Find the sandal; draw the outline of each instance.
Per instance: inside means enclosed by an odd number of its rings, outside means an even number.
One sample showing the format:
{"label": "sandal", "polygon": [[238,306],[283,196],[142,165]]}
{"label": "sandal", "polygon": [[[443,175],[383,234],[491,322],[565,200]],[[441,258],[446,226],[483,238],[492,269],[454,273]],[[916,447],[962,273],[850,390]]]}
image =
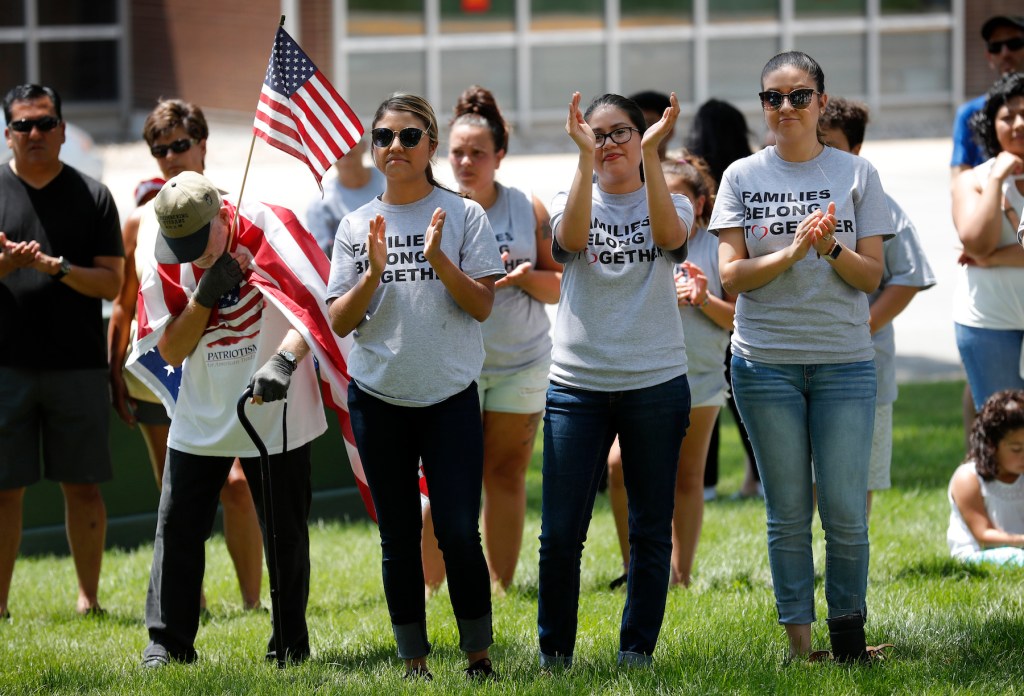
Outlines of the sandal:
{"label": "sandal", "polygon": [[415,666],[407,669],[402,678],[407,681],[422,681],[429,682],[433,680],[433,676],[426,666]]}
{"label": "sandal", "polygon": [[[864,662],[869,663],[886,661],[886,654],[884,651],[890,648],[895,648],[894,644],[889,643],[885,643],[877,646],[866,645]],[[815,662],[836,661],[831,651],[825,650],[819,650],[808,654],[807,662]]]}

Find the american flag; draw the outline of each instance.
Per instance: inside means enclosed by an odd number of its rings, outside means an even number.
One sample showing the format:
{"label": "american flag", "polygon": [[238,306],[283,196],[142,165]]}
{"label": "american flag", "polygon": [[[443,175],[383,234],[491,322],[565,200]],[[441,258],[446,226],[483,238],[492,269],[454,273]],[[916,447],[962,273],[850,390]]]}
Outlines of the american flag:
{"label": "american flag", "polygon": [[325,172],[357,143],[364,131],[359,119],[326,78],[283,28],[279,26],[260,96],[254,123],[255,135],[307,164],[319,184]]}
{"label": "american flag", "polygon": [[[326,406],[336,414],[341,428],[349,461],[362,499],[371,517],[376,518],[347,411],[348,373],[346,359],[352,338],[338,338],[331,328],[326,301],[326,286],[331,265],[314,238],[288,209],[263,203],[244,203],[241,211],[235,249],[249,252],[253,260],[242,288],[254,287],[263,300],[276,306],[303,336],[318,363],[322,397]],[[184,287],[195,287],[199,271],[192,264],[170,265],[153,263],[143,270],[138,301],[138,331],[126,366],[159,395],[167,394],[144,364],[148,356],[156,354],[155,347],[170,320],[183,310],[190,295]],[[226,339],[231,332],[243,331],[257,313],[253,303],[240,296],[238,317],[212,314],[208,330],[223,331]],[[235,205],[225,200],[231,218],[235,217]],[[164,398],[165,407],[172,413],[174,401]],[[239,385],[239,394],[246,385]]]}

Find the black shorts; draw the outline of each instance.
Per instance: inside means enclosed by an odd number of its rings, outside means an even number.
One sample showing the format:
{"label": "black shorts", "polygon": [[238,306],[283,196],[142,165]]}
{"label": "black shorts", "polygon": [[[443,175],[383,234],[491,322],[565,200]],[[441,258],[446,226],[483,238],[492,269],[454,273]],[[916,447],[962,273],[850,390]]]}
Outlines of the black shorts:
{"label": "black shorts", "polygon": [[109,421],[110,413],[108,373],[105,368],[81,370],[34,370],[0,366],[0,444],[0,489],[21,488],[39,481],[42,473],[48,480],[65,483],[100,483],[113,478],[109,444]]}

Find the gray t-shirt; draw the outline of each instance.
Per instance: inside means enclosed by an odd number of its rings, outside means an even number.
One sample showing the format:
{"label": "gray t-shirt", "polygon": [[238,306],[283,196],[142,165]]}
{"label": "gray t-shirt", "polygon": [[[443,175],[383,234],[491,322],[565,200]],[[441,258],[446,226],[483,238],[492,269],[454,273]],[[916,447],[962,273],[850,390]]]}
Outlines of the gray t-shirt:
{"label": "gray t-shirt", "polygon": [[359,208],[384,191],[386,182],[384,175],[377,168],[370,168],[370,179],[366,185],[358,188],[343,187],[337,177],[325,184],[323,198],[315,198],[310,204],[307,211],[307,227],[329,258],[333,251],[338,226],[345,215]]}
{"label": "gray t-shirt", "polygon": [[[481,325],[486,353],[482,374],[489,377],[513,374],[521,370],[549,363],[551,351],[550,323],[543,303],[518,287],[505,287],[496,290],[492,315]],[[536,265],[537,260],[536,221],[532,197],[521,190],[497,184],[498,196],[494,203],[486,212],[500,252],[508,252],[510,259],[504,264],[507,272],[526,262]]]}
{"label": "gray t-shirt", "polygon": [[403,406],[425,406],[438,403],[464,390],[479,376],[484,357],[480,323],[460,308],[423,255],[425,235],[435,208],[447,211],[441,246],[444,253],[472,279],[505,275],[501,261],[487,217],[479,204],[437,187],[427,197],[407,205],[389,205],[377,198],[343,218],[336,240],[327,290],[328,303],[349,291],[368,267],[366,240],[370,220],[379,214],[385,218],[388,247],[387,265],[366,314],[353,333],[353,345],[348,357],[349,374],[360,388],[387,402]]}
{"label": "gray t-shirt", "polygon": [[[652,238],[645,187],[626,194],[607,194],[595,183],[593,187],[592,222],[587,248],[578,253],[565,252],[553,238],[553,257],[564,265],[560,301],[556,317],[550,380],[567,386],[597,391],[633,390],[658,385],[686,373],[685,347],[674,287],[674,264],[686,258],[686,245],[670,251],[657,247]],[[693,209],[687,197],[673,193],[673,204],[688,231],[693,221]],[[561,191],[551,202],[552,227],[557,233],[569,193]]]}
{"label": "gray t-shirt", "polygon": [[[703,404],[728,388],[725,372],[725,354],[729,341],[729,331],[721,327],[708,317],[701,308],[680,304],[679,309],[685,337],[687,364],[687,375],[693,405]],[[699,267],[707,278],[708,296],[724,297],[719,270],[718,253],[718,239],[701,228],[688,241],[688,261]]]}
{"label": "gray t-shirt", "polygon": [[[869,296],[869,301],[872,305],[887,286],[903,286],[927,289],[934,285],[936,281],[934,274],[928,262],[913,224],[900,206],[887,195],[893,222],[897,234],[883,243],[884,254],[883,275],[879,289]],[[895,332],[891,321],[872,336],[874,346],[877,381],[877,404],[892,404],[897,399],[895,360]]]}
{"label": "gray t-shirt", "polygon": [[[877,172],[867,160],[829,147],[807,162],[786,162],[772,145],[729,166],[723,176],[709,227],[713,234],[724,228],[744,228],[746,248],[751,259],[789,247],[799,222],[815,210],[836,202],[836,240],[848,249],[855,249],[859,239],[877,235],[890,236],[894,233],[891,216]],[[780,364],[816,364],[870,361],[875,353],[870,336],[867,295],[844,281],[825,258],[820,258],[812,248],[804,258],[761,287],[739,294],[731,349],[735,355],[757,362]]]}

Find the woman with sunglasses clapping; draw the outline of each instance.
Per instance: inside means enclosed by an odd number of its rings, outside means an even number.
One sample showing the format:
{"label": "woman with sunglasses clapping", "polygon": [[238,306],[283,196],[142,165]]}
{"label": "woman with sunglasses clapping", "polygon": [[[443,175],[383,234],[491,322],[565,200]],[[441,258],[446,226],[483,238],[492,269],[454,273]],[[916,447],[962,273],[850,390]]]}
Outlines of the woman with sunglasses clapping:
{"label": "woman with sunglasses clapping", "polygon": [[660,120],[647,129],[643,112],[634,101],[611,93],[599,97],[582,113],[578,91],[569,106],[566,130],[580,151],[573,186],[552,201],[553,257],[564,265],[561,300],[557,315],[544,430],[542,524],[540,543],[538,622],[541,667],[549,669],[572,665],[577,625],[582,550],[610,443],[618,435],[628,502],[630,553],[625,606],[621,622],[618,660],[623,665],[642,665],[651,662],[663,619],[670,575],[671,529],[677,463],[690,407],[684,339],[674,283],[674,264],[685,260],[687,237],[694,211],[685,196],[670,194],[658,157],[658,145],[670,132],[680,112],[674,93]]}
{"label": "woman with sunglasses clapping", "polygon": [[450,595],[460,634],[460,648],[468,654],[468,678],[494,678],[487,650],[492,642],[490,585],[479,533],[483,440],[476,382],[485,357],[480,325],[489,316],[494,300],[494,282],[505,274],[493,233],[480,205],[436,184],[430,163],[438,145],[438,125],[432,107],[420,97],[397,93],[382,103],[374,115],[371,137],[374,164],[386,177],[385,192],[343,219],[337,232],[327,293],[333,330],[340,336],[353,335],[348,403],[354,435],[376,512],[381,537],[383,582],[399,657],[405,661],[407,679],[430,679],[421,554],[420,459],[430,492],[435,532],[447,566]]}
{"label": "woman with sunglasses clapping", "polygon": [[816,478],[818,503],[826,540],[825,587],[832,656],[843,663],[868,659],[864,630],[868,565],[867,478],[871,446],[876,389],[867,295],[879,285],[882,273],[882,240],[894,233],[891,218],[877,172],[867,161],[821,144],[817,122],[828,101],[821,67],[808,55],[795,51],[774,56],[761,73],[763,113],[777,143],[726,168],[708,229],[719,236],[720,273],[725,291],[738,295],[731,367],[735,398],[755,452],[766,499],[769,558],[779,620],[788,636],[790,659],[808,656],[815,613],[811,524],[813,512],[812,467]]}

